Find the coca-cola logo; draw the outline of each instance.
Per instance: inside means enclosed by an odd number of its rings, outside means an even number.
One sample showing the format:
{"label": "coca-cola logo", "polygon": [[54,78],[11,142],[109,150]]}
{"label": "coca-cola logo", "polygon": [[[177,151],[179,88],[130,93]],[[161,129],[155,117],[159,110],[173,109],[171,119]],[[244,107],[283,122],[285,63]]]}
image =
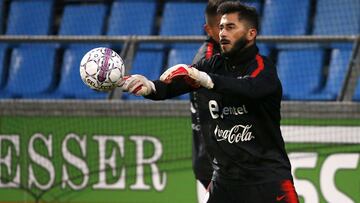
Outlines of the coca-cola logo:
{"label": "coca-cola logo", "polygon": [[217,125],[214,131],[215,136],[217,141],[223,141],[225,140],[229,142],[230,143],[246,142],[250,141],[255,138],[250,130],[250,127],[251,129],[252,125],[236,125],[234,126],[230,129],[220,129],[218,125]]}

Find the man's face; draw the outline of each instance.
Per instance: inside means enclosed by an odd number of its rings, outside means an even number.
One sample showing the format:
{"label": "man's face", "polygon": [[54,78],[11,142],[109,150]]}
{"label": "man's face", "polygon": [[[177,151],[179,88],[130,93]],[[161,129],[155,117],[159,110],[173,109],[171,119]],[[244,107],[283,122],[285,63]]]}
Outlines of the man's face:
{"label": "man's face", "polygon": [[217,42],[219,43],[219,34],[220,30],[219,25],[221,17],[221,15],[218,15],[211,17],[211,21],[207,24],[205,24],[205,30],[209,36]]}
{"label": "man's face", "polygon": [[249,35],[250,31],[250,30],[246,25],[244,21],[239,21],[237,13],[228,13],[230,14],[225,14],[221,17],[220,26],[220,34],[219,32],[220,42],[221,48],[224,53],[227,53],[231,51],[241,44],[245,45],[246,43],[247,42],[253,40],[254,38]]}

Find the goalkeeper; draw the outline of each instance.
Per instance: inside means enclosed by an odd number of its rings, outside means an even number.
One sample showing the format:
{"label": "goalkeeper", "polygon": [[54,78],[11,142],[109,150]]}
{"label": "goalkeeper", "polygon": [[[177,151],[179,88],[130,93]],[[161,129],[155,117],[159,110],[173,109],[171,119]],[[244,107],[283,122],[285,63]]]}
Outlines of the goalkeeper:
{"label": "goalkeeper", "polygon": [[293,183],[290,162],[286,153],[280,129],[280,106],[282,94],[282,89],[275,67],[267,58],[260,55],[255,42],[258,30],[258,16],[255,9],[245,6],[237,1],[229,1],[221,4],[218,9],[218,13],[222,15],[220,23],[220,43],[222,54],[213,56],[208,60],[203,60],[191,66],[180,64],[170,68],[162,74],[159,81],[150,81],[140,75],[132,75],[125,78],[120,84],[123,90],[155,100],[161,100],[173,97],[196,90],[206,92],[209,98],[208,111],[212,119],[200,127],[211,134],[204,134],[204,139],[207,151],[211,154],[214,172],[210,186],[210,195],[207,203],[234,202],[260,203],[275,202],[299,202]]}

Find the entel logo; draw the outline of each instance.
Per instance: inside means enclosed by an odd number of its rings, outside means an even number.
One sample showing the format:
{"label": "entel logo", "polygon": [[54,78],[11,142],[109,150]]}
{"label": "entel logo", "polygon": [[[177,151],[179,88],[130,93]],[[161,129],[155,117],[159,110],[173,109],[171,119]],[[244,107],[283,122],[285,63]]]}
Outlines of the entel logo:
{"label": "entel logo", "polygon": [[209,103],[209,110],[211,115],[213,119],[216,119],[220,117],[223,118],[225,114],[225,116],[230,115],[238,115],[247,114],[248,112],[245,105],[244,105],[237,107],[223,107],[219,116],[219,112],[220,113],[219,107],[216,101],[214,100],[210,100]]}

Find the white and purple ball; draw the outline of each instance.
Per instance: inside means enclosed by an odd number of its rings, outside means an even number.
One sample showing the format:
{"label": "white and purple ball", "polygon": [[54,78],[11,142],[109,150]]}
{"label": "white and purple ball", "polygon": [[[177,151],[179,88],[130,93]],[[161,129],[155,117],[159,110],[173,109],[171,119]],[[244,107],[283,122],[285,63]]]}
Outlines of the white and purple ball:
{"label": "white and purple ball", "polygon": [[109,48],[99,47],[100,48],[95,48],[86,53],[82,59],[80,65],[80,75],[83,82],[88,86],[93,89],[101,91],[108,91],[113,89],[117,87],[119,82],[124,77],[125,71],[124,63],[122,59],[116,52]]}

